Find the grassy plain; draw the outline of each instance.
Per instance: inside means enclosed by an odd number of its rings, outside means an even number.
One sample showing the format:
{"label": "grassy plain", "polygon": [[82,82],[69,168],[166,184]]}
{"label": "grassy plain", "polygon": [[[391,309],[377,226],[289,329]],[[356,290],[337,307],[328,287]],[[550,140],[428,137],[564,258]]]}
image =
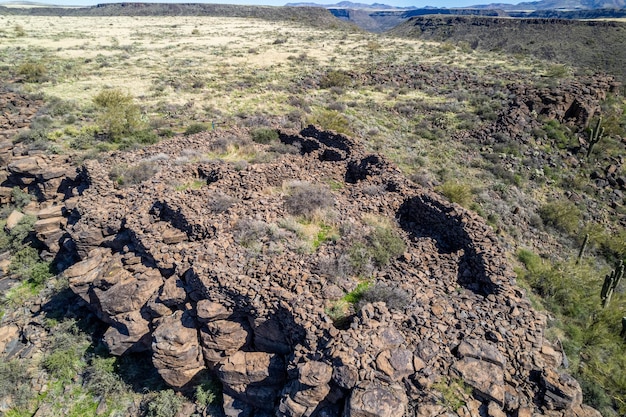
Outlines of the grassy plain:
{"label": "grassy plain", "polygon": [[[611,379],[620,373],[594,370],[605,356],[613,356],[607,369],[622,369],[626,356],[619,352],[618,323],[613,321],[625,306],[623,291],[614,297],[611,315],[597,309],[603,276],[612,266],[614,256],[626,256],[626,249],[610,249],[613,235],[624,241],[614,216],[620,208],[600,212],[607,220],[593,229],[587,212],[570,210],[566,216],[553,216],[564,193],[574,187],[572,177],[582,184],[578,192],[584,192],[591,164],[573,172],[557,168],[527,167],[520,162],[526,150],[516,143],[503,143],[496,149],[482,149],[474,142],[466,141],[468,131],[492,123],[508,100],[506,83],[523,82],[533,86],[550,86],[572,75],[571,69],[526,57],[474,51],[465,44],[440,43],[382,36],[348,29],[316,29],[288,22],[270,22],[258,19],[177,16],[155,17],[72,17],[0,16],[0,76],[16,89],[43,97],[46,104],[23,139],[42,149],[59,153],[82,152],[93,158],[94,149],[102,151],[138,145],[134,140],[107,141],[99,138],[101,115],[94,99],[104,89],[118,89],[134,98],[145,127],[160,136],[180,134],[195,126],[225,128],[234,126],[261,127],[296,127],[311,123],[361,138],[370,150],[384,153],[419,184],[433,186],[448,198],[480,213],[496,230],[514,262],[519,258],[520,281],[538,294],[537,305],[551,308],[551,338],[562,340],[573,364],[569,371],[584,379],[586,399],[609,416],[616,416],[611,407],[626,410],[626,381]],[[78,368],[111,377],[91,356],[71,351]],[[573,265],[581,232],[594,233],[583,265]],[[72,403],[71,396],[85,398],[85,391],[77,385],[75,391],[49,393],[55,404]],[[598,151],[617,158],[623,151],[623,143],[609,138],[598,146]],[[616,127],[624,129],[623,98],[605,106],[616,114]],[[548,139],[531,151],[570,157],[565,150],[551,148]],[[90,398],[84,405],[89,411],[63,411],[68,415],[93,415],[98,404]],[[250,155],[231,152],[210,157],[249,159]],[[122,374],[133,367],[122,360],[115,367]],[[561,225],[557,219],[574,215],[571,225]],[[130,395],[119,399],[126,406],[137,399]],[[512,207],[521,207],[522,216],[512,217]],[[314,245],[322,227],[309,235]],[[107,383],[119,391],[118,378]],[[592,340],[584,335],[591,333],[601,335]],[[610,342],[610,348],[603,348],[602,338]],[[107,414],[116,413],[115,406],[109,406]],[[585,287],[584,298],[576,289]],[[51,323],[52,332],[61,324]]]}

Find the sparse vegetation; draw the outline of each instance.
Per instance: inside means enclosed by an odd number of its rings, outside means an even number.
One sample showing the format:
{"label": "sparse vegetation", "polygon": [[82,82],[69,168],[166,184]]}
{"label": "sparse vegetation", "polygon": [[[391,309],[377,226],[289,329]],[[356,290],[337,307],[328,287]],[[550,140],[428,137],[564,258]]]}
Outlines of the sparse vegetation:
{"label": "sparse vegetation", "polygon": [[553,201],[542,206],[539,211],[539,214],[544,223],[548,226],[553,227],[567,234],[574,235],[579,229],[580,215],[580,211],[575,204],[569,201]]}
{"label": "sparse vegetation", "polygon": [[275,130],[266,128],[259,128],[252,131],[252,140],[257,143],[264,144],[269,144],[278,141],[279,137],[278,134]]}
{"label": "sparse vegetation", "polygon": [[473,195],[470,187],[466,184],[459,183],[455,181],[447,181],[436,189],[443,195],[451,202],[459,204],[467,208],[469,208],[473,200]]}
{"label": "sparse vegetation", "polygon": [[47,74],[47,70],[45,65],[40,62],[33,62],[29,61],[22,64],[17,68],[17,74],[23,78],[27,82],[40,82],[44,80]]}
{"label": "sparse vegetation", "polygon": [[178,395],[171,389],[167,389],[159,392],[147,403],[147,410],[146,417],[175,417],[182,407],[183,401],[182,397]]}
{"label": "sparse vegetation", "polygon": [[316,212],[320,210],[332,207],[334,203],[334,198],[331,191],[321,185],[317,185],[301,182],[303,183],[293,183],[289,185],[289,194],[285,199],[285,208],[291,215],[302,216],[309,218]]}
{"label": "sparse vegetation", "polygon": [[125,135],[133,134],[141,129],[143,123],[139,106],[134,103],[134,97],[130,94],[128,94],[119,89],[104,89],[94,96],[93,101],[99,110],[98,125],[111,141],[118,141]]}
{"label": "sparse vegetation", "polygon": [[153,177],[158,171],[158,167],[153,162],[143,161],[138,164],[129,166],[127,165],[118,165],[112,168],[109,174],[109,178],[121,186],[128,186],[137,185]]}

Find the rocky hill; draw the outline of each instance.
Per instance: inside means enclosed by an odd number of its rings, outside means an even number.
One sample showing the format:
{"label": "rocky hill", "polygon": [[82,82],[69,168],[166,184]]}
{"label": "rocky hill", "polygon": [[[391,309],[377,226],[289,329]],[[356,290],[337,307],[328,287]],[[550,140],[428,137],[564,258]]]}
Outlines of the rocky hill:
{"label": "rocky hill", "polygon": [[615,75],[622,81],[626,80],[626,51],[616,46],[623,44],[626,39],[626,26],[623,22],[600,21],[580,21],[549,19],[512,19],[466,16],[426,16],[412,18],[389,32],[394,35],[416,37],[427,40],[458,42],[464,42],[473,49],[484,50],[498,50],[513,54],[529,54],[537,57],[570,65],[584,70],[605,72]]}
{"label": "rocky hill", "polygon": [[[140,150],[114,154],[73,167],[68,156],[45,155],[4,140],[0,157],[6,168],[3,189],[28,188],[39,196],[34,227],[43,258],[55,261],[75,294],[106,326],[102,339],[114,355],[146,352],[166,384],[183,392],[194,387],[200,375],[211,373],[223,384],[223,412],[229,416],[251,415],[448,416],[440,394],[444,386],[466,404],[458,411],[464,416],[600,416],[584,404],[577,380],[557,369],[565,361],[561,349],[544,339],[545,315],[534,310],[516,280],[492,229],[477,215],[408,180],[382,156],[368,153],[358,141],[310,126],[300,131],[280,130],[268,140],[252,141],[250,130],[236,129],[174,138]],[[524,92],[500,120],[513,133],[532,111],[584,125],[596,113],[598,102],[612,86],[608,80],[591,85],[572,84],[553,91]],[[37,354],[37,319],[20,324],[5,316],[1,340],[16,358]],[[265,157],[252,164],[207,159],[206,155],[221,149],[244,146]],[[27,123],[32,110],[21,110],[2,121],[5,128]],[[29,103],[26,97],[14,96],[11,101]],[[312,242],[307,236],[306,227],[314,227]]]}

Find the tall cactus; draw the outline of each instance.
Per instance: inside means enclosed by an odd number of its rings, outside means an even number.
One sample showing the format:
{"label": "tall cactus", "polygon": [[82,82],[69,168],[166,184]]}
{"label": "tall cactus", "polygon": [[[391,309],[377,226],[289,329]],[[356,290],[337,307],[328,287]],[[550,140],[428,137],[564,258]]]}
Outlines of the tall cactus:
{"label": "tall cactus", "polygon": [[624,263],[620,260],[617,265],[615,270],[612,271],[611,274],[606,275],[603,286],[601,292],[602,307],[606,308],[609,304],[614,291],[618,286],[620,281],[624,274]]}
{"label": "tall cactus", "polygon": [[577,265],[579,264],[582,257],[586,248],[589,238],[589,234],[587,233],[583,241],[577,257],[576,264]]}
{"label": "tall cactus", "polygon": [[602,118],[601,116],[598,120],[595,130],[592,128],[590,132],[589,145],[586,157],[588,160],[592,152],[594,146],[602,139],[605,129],[606,128],[602,127],[601,128]]}

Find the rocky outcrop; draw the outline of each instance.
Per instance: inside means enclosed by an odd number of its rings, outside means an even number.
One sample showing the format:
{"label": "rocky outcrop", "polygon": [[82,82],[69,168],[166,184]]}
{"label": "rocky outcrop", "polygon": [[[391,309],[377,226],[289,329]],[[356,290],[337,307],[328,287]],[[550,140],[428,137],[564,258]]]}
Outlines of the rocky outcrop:
{"label": "rocky outcrop", "polygon": [[[206,154],[216,141],[235,136],[248,142],[249,131],[211,132],[171,139],[147,148],[85,162],[84,167],[61,178],[67,186],[39,209],[35,228],[49,255],[69,265],[63,272],[72,290],[108,327],[102,338],[114,355],[146,351],[165,383],[181,391],[193,387],[198,376],[210,371],[222,382],[224,412],[229,416],[309,416],[320,415],[371,416],[438,415],[436,383],[460,379],[473,390],[458,415],[476,415],[478,408],[489,408],[491,415],[548,415],[553,416],[592,415],[580,402],[580,387],[568,376],[557,372],[559,354],[544,341],[545,317],[534,311],[519,287],[492,230],[477,216],[408,181],[382,156],[368,154],[361,145],[343,136],[309,127],[300,132],[282,131],[279,139],[297,153],[275,154],[269,163],[238,164],[181,157]],[[331,312],[361,281],[357,274],[323,267],[342,257],[365,236],[373,221],[383,222],[406,244],[405,254],[369,268],[372,283],[403,292],[407,301],[399,305],[384,297],[349,312],[342,322],[334,321]],[[339,230],[342,236],[309,247],[294,231],[296,220],[289,212],[286,201],[290,188],[307,183],[326,191],[332,204],[320,216]],[[11,162],[9,172],[18,178],[34,178],[33,184],[47,184],[41,171],[54,157],[28,157]],[[123,188],[108,177],[113,167],[150,164],[156,173],[144,181]],[[249,143],[259,153],[270,152],[271,146]],[[216,196],[227,197],[229,204],[217,207]],[[195,181],[204,184],[198,189],[181,186]],[[326,183],[342,184],[330,191]]]}

